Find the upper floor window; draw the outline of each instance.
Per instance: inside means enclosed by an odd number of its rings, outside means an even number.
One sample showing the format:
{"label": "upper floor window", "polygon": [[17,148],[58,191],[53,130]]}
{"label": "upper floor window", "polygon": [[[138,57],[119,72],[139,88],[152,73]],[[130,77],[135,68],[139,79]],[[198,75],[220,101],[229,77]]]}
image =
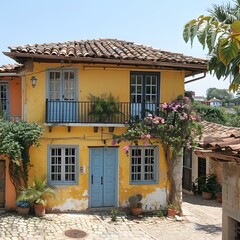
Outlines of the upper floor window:
{"label": "upper floor window", "polygon": [[131,162],[130,171],[130,180],[132,184],[140,184],[157,183],[158,179],[158,147],[154,146],[148,147],[142,147],[136,146],[138,147],[131,147],[130,153],[130,164]]}
{"label": "upper floor window", "polygon": [[160,99],[160,73],[154,72],[131,72],[130,79],[130,93],[131,111],[131,115],[139,118],[143,118],[149,113],[150,113],[154,114],[158,108],[158,106]]}
{"label": "upper floor window", "polygon": [[61,101],[68,100],[76,100],[76,88],[77,84],[76,77],[76,71],[73,69],[65,69],[63,70],[49,70],[47,71],[48,81],[48,99],[51,100],[63,100]]}
{"label": "upper floor window", "polygon": [[59,145],[57,146],[51,145],[53,146],[49,146],[48,153],[49,151],[48,162],[48,180],[50,184],[55,185],[66,185],[77,184],[78,180],[78,147],[76,146]]}

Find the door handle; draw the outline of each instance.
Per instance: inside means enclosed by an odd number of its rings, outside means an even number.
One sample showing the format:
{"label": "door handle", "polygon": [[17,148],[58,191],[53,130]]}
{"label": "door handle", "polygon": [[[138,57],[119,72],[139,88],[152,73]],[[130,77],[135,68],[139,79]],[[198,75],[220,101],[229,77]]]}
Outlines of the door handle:
{"label": "door handle", "polygon": [[91,176],[91,184],[93,184],[93,173]]}
{"label": "door handle", "polygon": [[101,185],[103,185],[103,177],[101,177]]}

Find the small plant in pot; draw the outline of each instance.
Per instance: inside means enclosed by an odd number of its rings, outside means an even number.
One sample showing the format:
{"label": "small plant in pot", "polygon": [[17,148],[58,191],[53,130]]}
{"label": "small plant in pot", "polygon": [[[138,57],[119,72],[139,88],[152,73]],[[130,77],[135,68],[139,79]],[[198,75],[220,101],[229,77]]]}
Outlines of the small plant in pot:
{"label": "small plant in pot", "polygon": [[178,208],[176,204],[169,204],[167,207],[168,214],[166,215],[171,218],[175,218],[176,213],[177,215]]}
{"label": "small plant in pot", "polygon": [[130,196],[128,199],[129,205],[132,212],[134,216],[136,216],[141,215],[143,211],[142,209],[142,205],[141,201],[142,199],[142,195],[140,194],[136,194],[138,195]]}
{"label": "small plant in pot", "polygon": [[27,200],[18,200],[20,201],[16,201],[17,210],[19,214],[25,215],[29,213],[30,206],[30,202]]}
{"label": "small plant in pot", "polygon": [[94,121],[100,123],[112,122],[117,115],[122,114],[123,114],[119,109],[119,104],[117,98],[113,97],[111,93],[109,95],[105,94],[102,94],[100,97],[92,95],[91,93],[89,97],[88,96],[88,100],[92,103],[91,108],[89,112],[89,116],[92,116]]}
{"label": "small plant in pot", "polygon": [[45,210],[47,203],[46,196],[50,195],[55,196],[55,191],[53,187],[52,186],[48,186],[47,183],[46,178],[40,179],[34,178],[34,182],[33,182],[32,186],[27,187],[22,189],[19,195],[18,200],[22,200],[26,199],[30,202],[34,204],[35,211],[35,215],[40,217],[45,215]]}

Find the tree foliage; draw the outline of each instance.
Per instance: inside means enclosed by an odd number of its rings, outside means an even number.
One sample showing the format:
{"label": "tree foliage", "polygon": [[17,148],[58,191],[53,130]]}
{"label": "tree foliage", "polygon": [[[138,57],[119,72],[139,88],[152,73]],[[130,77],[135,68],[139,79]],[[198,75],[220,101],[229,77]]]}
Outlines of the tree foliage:
{"label": "tree foliage", "polygon": [[183,33],[183,37],[186,42],[190,42],[192,46],[194,39],[197,39],[204,49],[207,47],[210,58],[209,64],[208,66],[210,73],[214,73],[218,79],[222,78],[226,78],[230,76],[233,78],[228,90],[237,91],[240,84],[240,76],[239,72],[240,56],[239,52],[240,46],[240,0],[235,0],[233,7],[230,3],[219,5],[213,5],[213,9],[208,10],[211,15],[207,16],[202,15],[197,18],[190,21],[185,24]]}
{"label": "tree foliage", "polygon": [[226,102],[228,102],[234,98],[234,95],[226,89],[209,88],[206,93],[207,95],[207,99],[209,100],[214,98],[214,97],[223,101],[223,103]]}
{"label": "tree foliage", "polygon": [[203,120],[207,121],[221,124],[225,125],[226,123],[226,121],[224,113],[222,109],[220,108],[209,106],[201,103],[195,102],[194,103],[194,108],[198,116]]}
{"label": "tree foliage", "polygon": [[[129,127],[126,132],[121,135],[114,138],[116,142],[126,141],[130,141],[129,145],[138,144],[138,141],[142,141],[144,145],[151,144],[156,141],[162,144],[165,154],[165,159],[166,159],[168,179],[170,184],[168,199],[168,203],[176,203],[181,209],[180,203],[176,196],[176,187],[175,180],[173,176],[173,171],[178,157],[183,147],[194,147],[197,134],[200,136],[201,130],[201,126],[196,120],[196,115],[192,111],[190,101],[187,97],[182,98],[182,97],[168,104],[166,103],[162,104],[162,108],[157,115],[153,115],[149,114],[145,119],[137,122],[132,123]],[[124,149],[126,153],[128,153],[130,146],[125,146]]]}
{"label": "tree foliage", "polygon": [[233,106],[234,112],[235,113],[226,113],[226,125],[234,127],[240,127],[240,108],[239,106],[235,106],[234,108]]}
{"label": "tree foliage", "polygon": [[0,153],[8,156],[10,160],[9,166],[10,168],[10,176],[13,183],[16,189],[21,185],[23,179],[23,185],[27,185],[28,179],[28,172],[30,164],[29,152],[29,148],[33,145],[37,145],[39,138],[43,132],[42,128],[38,125],[34,123],[20,122],[10,122],[3,120],[5,119],[0,119]]}

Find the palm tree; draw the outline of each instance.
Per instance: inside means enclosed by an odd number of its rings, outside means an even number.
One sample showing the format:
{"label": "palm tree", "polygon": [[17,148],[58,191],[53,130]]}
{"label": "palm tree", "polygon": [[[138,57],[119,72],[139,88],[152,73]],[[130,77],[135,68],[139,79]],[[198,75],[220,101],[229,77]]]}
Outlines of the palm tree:
{"label": "palm tree", "polygon": [[220,5],[213,4],[212,9],[208,9],[209,16],[200,15],[197,19],[194,19],[185,24],[184,28],[183,37],[186,43],[190,40],[191,44],[193,44],[193,41],[196,37],[203,47],[203,48],[207,47],[210,58],[208,68],[211,73],[215,74],[218,79],[223,78],[231,77],[232,81],[229,87],[229,89],[236,92],[240,84],[240,76],[239,72],[240,58],[239,49],[240,51],[240,0],[235,0],[233,6],[229,3]]}

